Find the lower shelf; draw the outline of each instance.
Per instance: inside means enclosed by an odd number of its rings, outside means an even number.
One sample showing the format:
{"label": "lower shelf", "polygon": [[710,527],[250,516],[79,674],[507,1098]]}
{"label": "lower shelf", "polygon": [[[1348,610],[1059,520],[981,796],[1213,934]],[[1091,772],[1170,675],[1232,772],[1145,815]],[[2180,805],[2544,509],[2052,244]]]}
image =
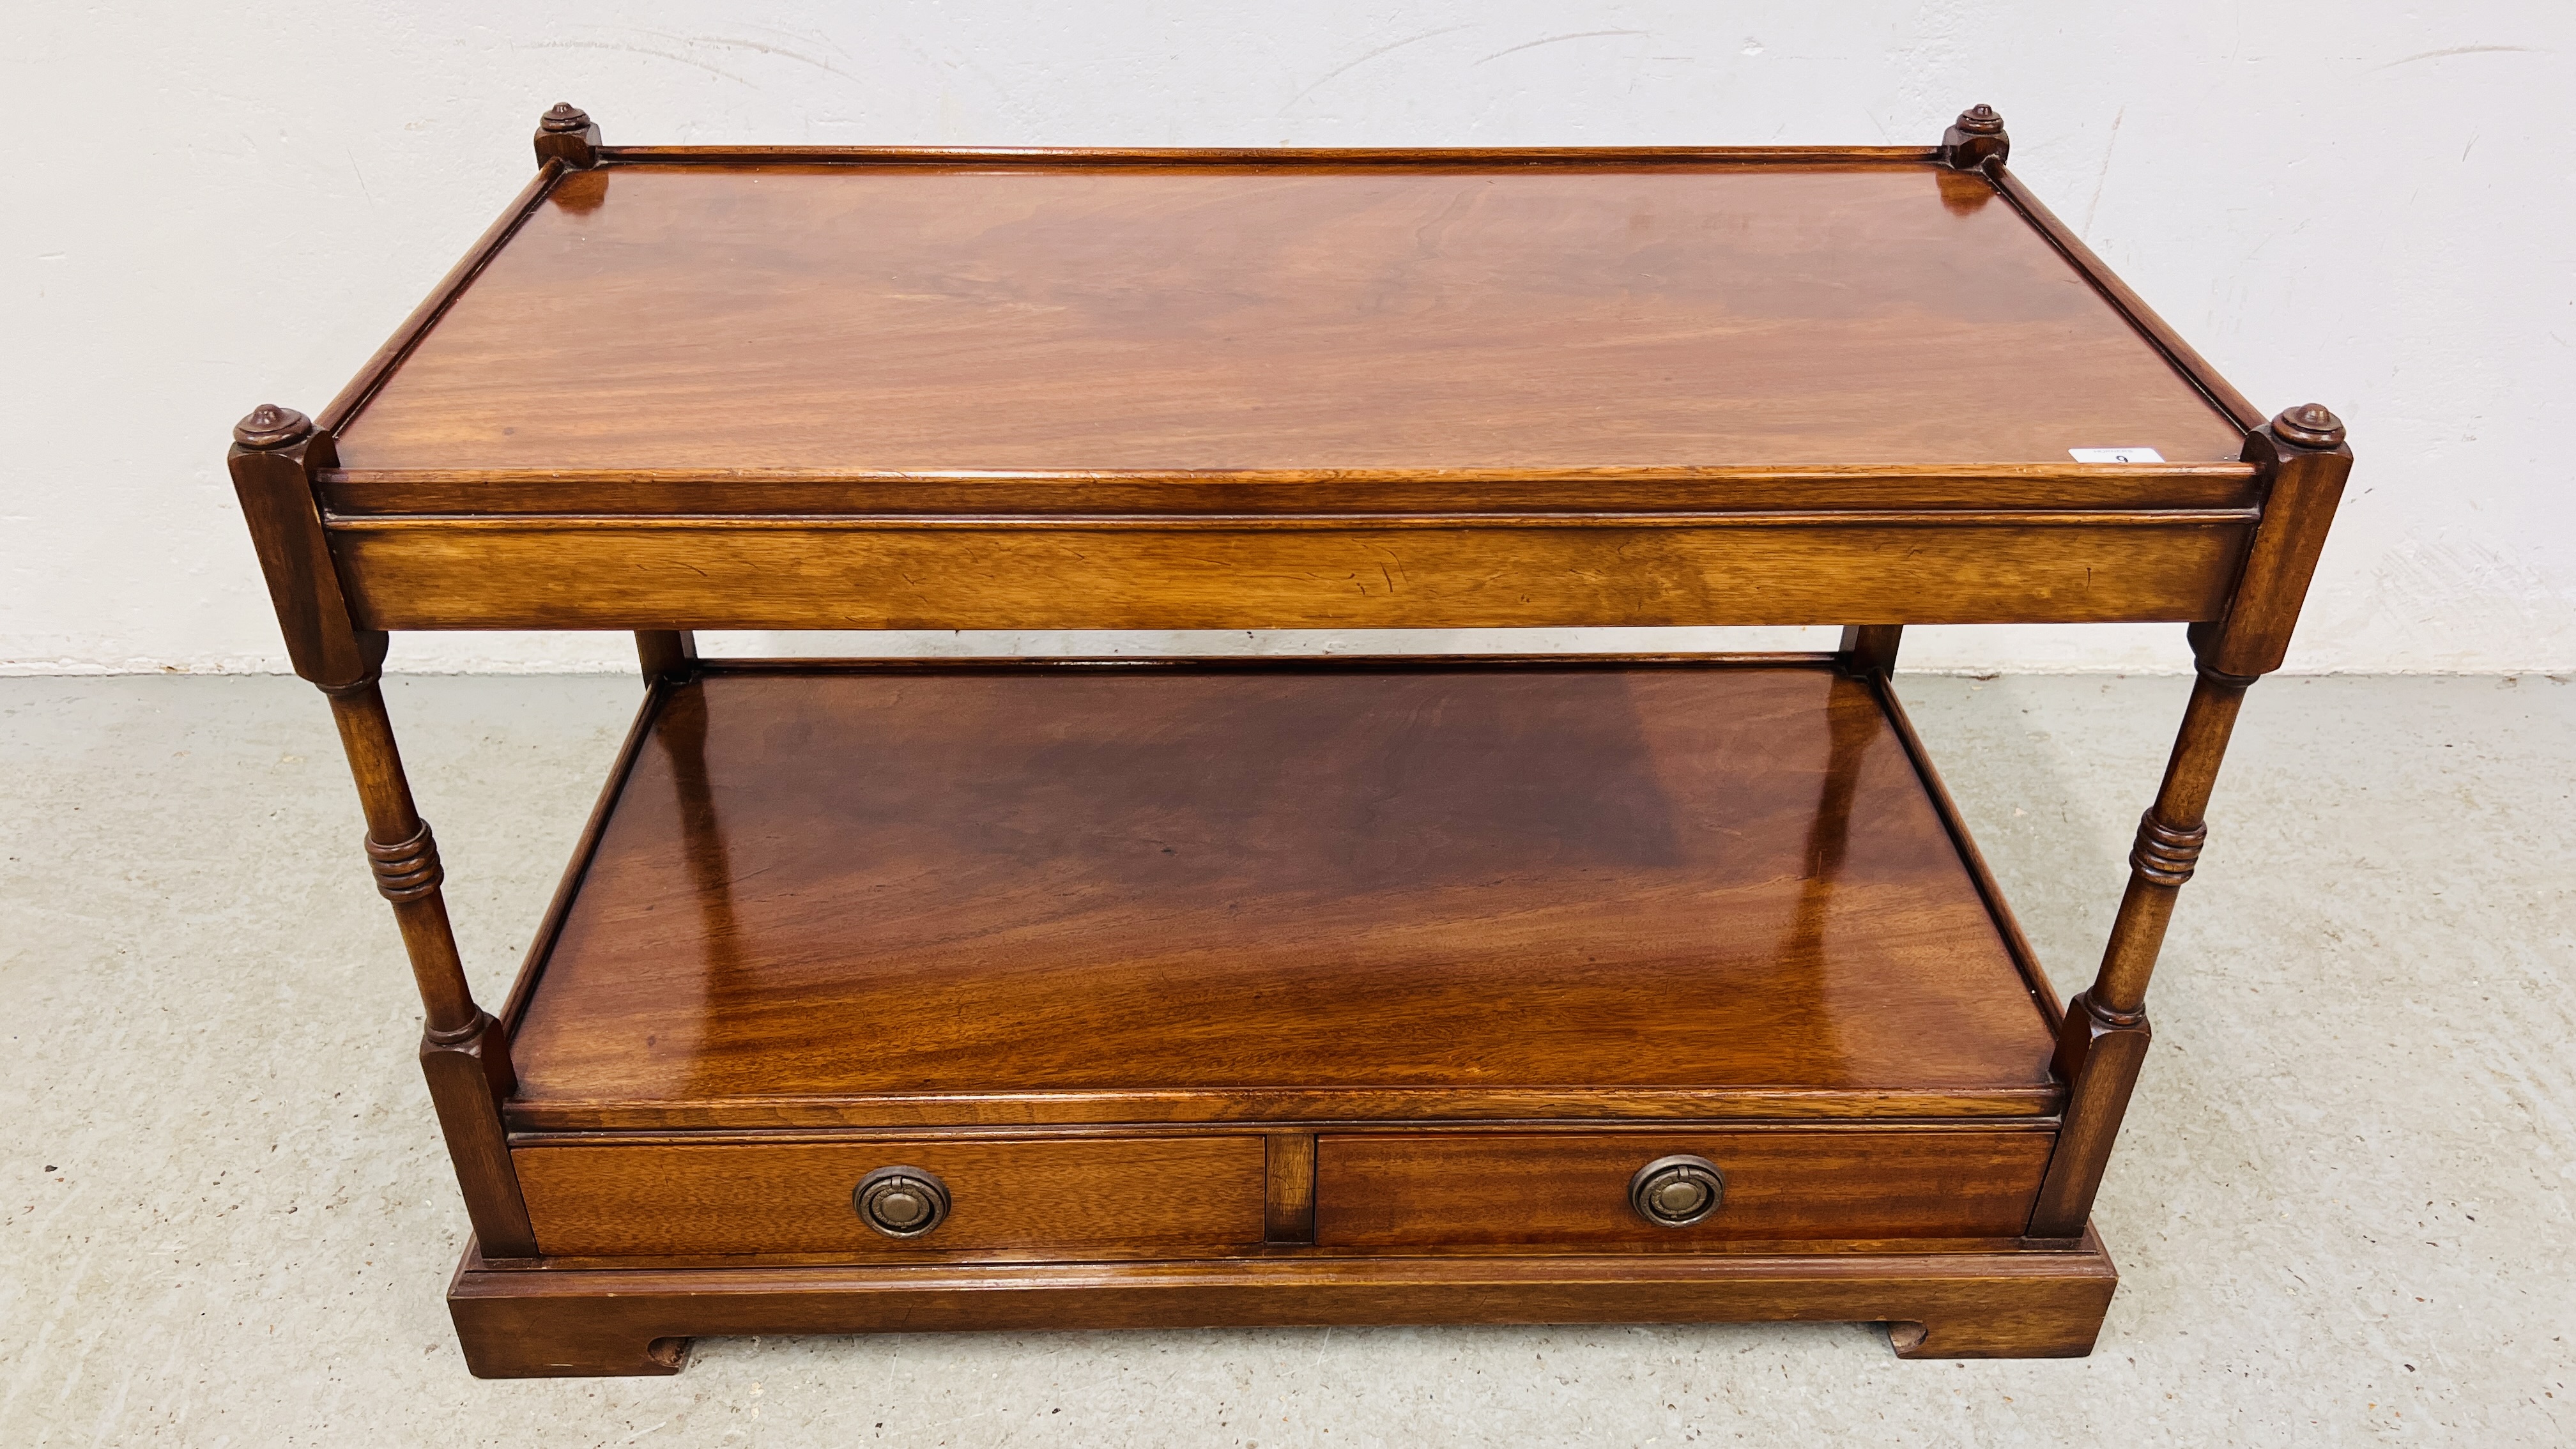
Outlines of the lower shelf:
{"label": "lower shelf", "polygon": [[1817,663],[1117,662],[721,670],[657,692],[629,766],[509,1014],[519,1086],[507,1119],[525,1131],[1191,1122],[1585,1118],[1933,1119],[2043,1117],[2058,1107],[2048,1013],[1991,891],[1875,685]]}
{"label": "lower shelf", "polygon": [[1196,1263],[688,1269],[497,1269],[470,1250],[450,1287],[449,1303],[471,1370],[482,1377],[670,1374],[682,1367],[689,1338],[706,1335],[1384,1324],[1807,1321],[1887,1322],[1898,1354],[1913,1358],[2076,1357],[2089,1353],[2117,1283],[2116,1269],[2096,1236],[2060,1249],[2017,1252],[1750,1257],[1489,1257],[1245,1260]]}
{"label": "lower shelf", "polygon": [[511,1155],[540,1258],[464,1267],[451,1299],[477,1373],[670,1372],[692,1334],[1271,1324],[1859,1319],[1897,1323],[1899,1350],[1922,1356],[2084,1353],[2116,1279],[2100,1247],[2023,1239],[2058,1130],[2051,1005],[1983,869],[1882,685],[1819,661],[1107,662],[713,668],[655,693],[511,1007]]}

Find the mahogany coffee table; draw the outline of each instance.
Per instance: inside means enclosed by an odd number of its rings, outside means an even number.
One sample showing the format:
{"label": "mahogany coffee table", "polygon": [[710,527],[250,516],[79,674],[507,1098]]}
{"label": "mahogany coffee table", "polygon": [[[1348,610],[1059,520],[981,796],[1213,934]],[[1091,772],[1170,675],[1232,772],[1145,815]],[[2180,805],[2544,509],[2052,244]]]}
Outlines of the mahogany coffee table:
{"label": "mahogany coffee table", "polygon": [[[1012,151],[611,147],[568,105],[545,116],[531,185],[348,388],[312,419],[272,405],[243,421],[229,460],[297,671],[330,696],[428,1017],[421,1055],[475,1231],[448,1298],[477,1375],[671,1373],[696,1334],[1263,1324],[1759,1320],[1883,1320],[1907,1357],[2085,1354],[2117,1281],[2087,1216],[2148,1038],[2143,994],[2241,695],[2281,658],[2350,463],[2339,422],[2315,405],[2266,421],[2009,174],[2001,121],[1979,106],[1934,147],[1485,151]],[[2186,621],[2200,673],[2096,982],[2061,1008],[1889,687],[1903,624]],[[496,1018],[470,996],[377,684],[389,630],[636,630],[647,697],[518,981]],[[1846,624],[1829,654],[938,662],[701,660],[692,629],[1261,629]]]}

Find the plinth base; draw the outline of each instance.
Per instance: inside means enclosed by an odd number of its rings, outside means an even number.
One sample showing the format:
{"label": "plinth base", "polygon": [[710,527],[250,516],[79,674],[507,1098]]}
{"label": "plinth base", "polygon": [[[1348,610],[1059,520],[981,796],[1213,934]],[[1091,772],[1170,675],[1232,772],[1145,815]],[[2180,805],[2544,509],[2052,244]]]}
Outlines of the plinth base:
{"label": "plinth base", "polygon": [[1897,1353],[1906,1358],[2082,1357],[2090,1353],[2118,1276],[2097,1234],[2075,1244],[2004,1252],[1771,1256],[1569,1256],[1243,1260],[1159,1263],[609,1269],[495,1268],[470,1247],[450,1287],[449,1304],[471,1371],[485,1378],[672,1374],[684,1363],[689,1338],[708,1335],[1353,1325],[1885,1321]]}

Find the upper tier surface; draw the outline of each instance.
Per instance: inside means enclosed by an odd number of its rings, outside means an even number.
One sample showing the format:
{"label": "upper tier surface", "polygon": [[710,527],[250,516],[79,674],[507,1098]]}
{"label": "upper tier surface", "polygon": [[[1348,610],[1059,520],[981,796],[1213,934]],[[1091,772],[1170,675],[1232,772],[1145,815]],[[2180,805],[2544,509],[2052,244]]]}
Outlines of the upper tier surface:
{"label": "upper tier surface", "polygon": [[342,462],[356,470],[632,469],[1107,470],[2069,464],[2069,448],[2153,448],[2174,463],[2234,460],[2242,438],[1984,179],[1925,165],[1478,167],[1448,168],[619,166],[566,176],[341,437]]}

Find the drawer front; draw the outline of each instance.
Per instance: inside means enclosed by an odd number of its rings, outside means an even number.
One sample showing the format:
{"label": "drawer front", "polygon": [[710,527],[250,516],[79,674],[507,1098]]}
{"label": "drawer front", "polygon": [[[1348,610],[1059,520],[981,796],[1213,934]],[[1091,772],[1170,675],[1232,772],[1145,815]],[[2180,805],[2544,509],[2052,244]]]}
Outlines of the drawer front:
{"label": "drawer front", "polygon": [[[2048,1131],[1860,1131],[1352,1134],[1322,1136],[1318,1145],[1314,1241],[1323,1246],[1562,1245],[1601,1250],[1675,1248],[1742,1240],[2017,1236],[2023,1232],[2055,1138]],[[1684,1154],[1712,1163],[1723,1185],[1714,1208],[1696,1222],[1675,1228],[1649,1221],[1631,1202],[1632,1183],[1647,1164]]]}
{"label": "drawer front", "polygon": [[[1049,1140],[931,1139],[782,1144],[535,1145],[512,1153],[540,1252],[556,1256],[820,1254],[868,1257],[1201,1257],[1261,1243],[1265,1227],[1265,1145],[1259,1136]],[[872,1173],[899,1166],[927,1175],[946,1197],[946,1216],[918,1236],[894,1237],[863,1220],[853,1196]]]}

